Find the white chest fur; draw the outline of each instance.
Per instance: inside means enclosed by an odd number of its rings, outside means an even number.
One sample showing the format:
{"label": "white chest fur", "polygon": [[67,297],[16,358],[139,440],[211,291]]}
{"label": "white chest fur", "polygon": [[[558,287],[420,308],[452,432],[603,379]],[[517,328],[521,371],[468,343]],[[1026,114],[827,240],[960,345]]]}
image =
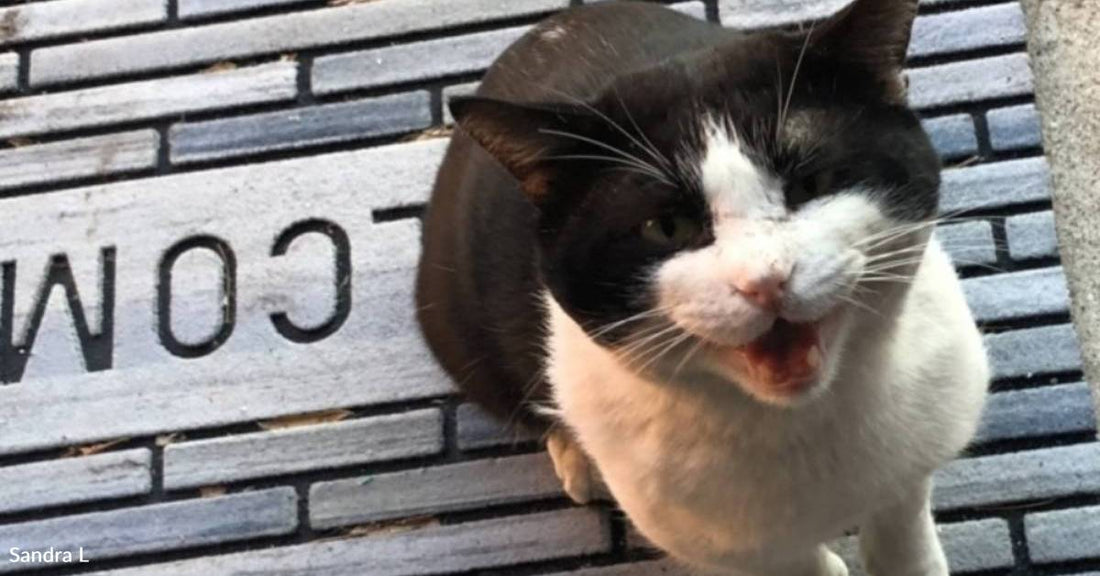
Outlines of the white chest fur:
{"label": "white chest fur", "polygon": [[643,534],[677,557],[700,566],[728,566],[727,559],[772,549],[809,546],[831,539],[925,481],[928,475],[963,448],[976,426],[988,380],[984,351],[951,266],[939,245],[932,243],[900,315],[889,321],[873,316],[863,320],[848,346],[832,387],[814,402],[791,410],[765,406],[745,396],[733,385],[654,383],[622,367],[613,354],[596,345],[548,295],[551,317],[547,372],[561,416],[600,471],[616,499]]}

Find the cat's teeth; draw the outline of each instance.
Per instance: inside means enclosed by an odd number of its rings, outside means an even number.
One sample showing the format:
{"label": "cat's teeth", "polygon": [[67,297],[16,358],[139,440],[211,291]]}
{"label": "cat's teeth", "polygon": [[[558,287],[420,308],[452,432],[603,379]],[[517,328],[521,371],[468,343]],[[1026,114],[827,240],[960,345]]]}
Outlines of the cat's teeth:
{"label": "cat's teeth", "polygon": [[821,367],[822,361],[822,352],[819,345],[812,345],[806,353],[805,362],[807,367],[812,371],[816,372]]}

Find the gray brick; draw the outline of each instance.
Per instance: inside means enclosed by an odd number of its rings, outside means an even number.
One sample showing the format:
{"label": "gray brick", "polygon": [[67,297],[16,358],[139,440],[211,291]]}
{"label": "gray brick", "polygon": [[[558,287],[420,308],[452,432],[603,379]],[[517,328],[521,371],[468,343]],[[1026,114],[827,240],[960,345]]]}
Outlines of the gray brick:
{"label": "gray brick", "polygon": [[[207,171],[201,171],[7,199],[0,214],[0,255],[17,264],[14,322],[22,327],[32,310],[45,265],[52,254],[67,253],[92,331],[100,330],[100,246],[116,246],[113,369],[87,373],[66,306],[56,297],[48,307],[21,385],[0,387],[0,454],[237,423],[351,406],[360,406],[450,395],[454,389],[418,336],[411,290],[419,251],[420,222],[413,220],[376,224],[372,211],[425,201],[447,142],[441,139]],[[182,361],[165,350],[156,335],[157,270],[168,248],[200,231],[218,236],[230,245],[239,258],[236,326],[230,338],[215,353]],[[303,326],[316,326],[331,317],[334,272],[331,243],[316,233],[297,239],[286,256],[271,257],[272,239],[306,216],[334,220],[347,232],[352,249],[352,309],[338,332],[308,345],[288,341],[273,329],[270,314],[283,311]],[[180,330],[195,322],[201,336],[213,331],[202,322],[220,319],[220,262],[209,253],[204,267],[184,266],[173,280],[173,326]]]}
{"label": "gray brick", "polygon": [[498,0],[454,0],[444,3],[434,0],[407,0],[400,2],[370,2],[194,27],[39,49],[32,54],[31,84],[37,86],[158,70],[169,70],[221,61],[311,49],[349,42],[369,40],[547,12],[568,5],[568,0],[529,0],[510,2]]}
{"label": "gray brick", "polygon": [[1027,30],[1024,14],[1020,5],[1014,2],[926,16],[917,18],[914,24],[909,51],[910,56],[922,56],[1025,43]]}
{"label": "gray brick", "polygon": [[987,400],[981,426],[975,438],[977,443],[1001,440],[1046,436],[1059,434],[1096,432],[1096,423],[1090,387],[1084,382],[993,394]]}
{"label": "gray brick", "polygon": [[509,428],[487,413],[472,403],[464,403],[457,408],[457,441],[461,450],[471,450],[501,446],[508,446],[538,440],[538,435],[516,427]]}
{"label": "gray brick", "polygon": [[986,336],[985,341],[988,349],[994,378],[1030,377],[1037,374],[1076,371],[1081,369],[1081,357],[1073,325],[1058,325],[1013,331]]}
{"label": "gray brick", "polygon": [[1047,563],[1100,558],[1100,506],[1031,514],[1025,517],[1025,529],[1032,561],[1040,564]]}
{"label": "gray brick", "polygon": [[443,111],[444,123],[449,125],[454,123],[454,119],[452,115],[448,104],[451,98],[461,96],[469,96],[474,94],[480,85],[480,81],[462,84],[449,86],[443,89]]}
{"label": "gray brick", "polygon": [[950,116],[923,120],[922,125],[937,151],[943,158],[954,158],[976,154],[978,150],[974,123],[972,118],[966,114],[959,114]]}
{"label": "gray brick", "polygon": [[700,20],[707,20],[706,9],[704,2],[700,1],[694,1],[690,2],[682,2],[668,6],[672,9]]}
{"label": "gray brick", "polygon": [[1100,493],[1100,442],[1086,444],[975,458],[962,459],[951,463],[939,471],[935,478],[934,504],[936,509],[944,510],[968,507],[979,507],[1016,502]]}
{"label": "gray brick", "polygon": [[164,483],[166,490],[220,484],[254,478],[436,454],[443,450],[443,420],[439,410],[429,409],[402,414],[267,432],[172,444],[166,447],[164,453]]}
{"label": "gray brick", "polygon": [[1009,217],[1006,221],[1006,229],[1009,253],[1014,260],[1021,260],[1039,258],[1052,258],[1058,256],[1058,244],[1053,211],[1042,212]]}
{"label": "gray brick", "polygon": [[992,145],[995,151],[1004,151],[1038,147],[1042,145],[1041,126],[1039,114],[1035,106],[1031,104],[992,110],[987,113],[987,120]]}
{"label": "gray brick", "polygon": [[297,63],[280,62],[235,70],[153,80],[21,98],[0,102],[0,138],[106,125],[119,122],[129,122],[186,113],[294,99],[297,93]]}
{"label": "gray brick", "polygon": [[610,531],[604,514],[588,509],[567,510],[428,528],[398,534],[314,542],[301,545],[250,551],[222,556],[213,556],[107,572],[97,572],[94,576],[238,576],[242,574],[264,574],[270,576],[412,576],[469,571],[540,561],[610,552]]}
{"label": "gray brick", "polygon": [[18,86],[19,56],[14,53],[5,53],[0,55],[0,94],[14,91]]}
{"label": "gray brick", "polygon": [[[701,1],[693,1],[691,2],[682,2],[668,5],[668,7],[679,12],[686,14],[701,20],[707,20],[706,13],[706,5]],[[615,0],[582,0],[582,4],[597,4]]]}
{"label": "gray brick", "polygon": [[1028,158],[963,168],[944,170],[941,188],[940,210],[944,213],[953,214],[967,210],[1003,208],[1025,203],[1042,201],[1050,199],[1049,182],[1049,167],[1045,158]]}
{"label": "gray brick", "polygon": [[277,6],[285,6],[304,3],[309,0],[178,0],[178,14],[181,19],[191,19],[210,16]]}
{"label": "gray brick", "polygon": [[371,88],[401,83],[483,71],[509,46],[529,30],[529,25],[492,31],[322,57],[314,61],[312,83],[315,94],[327,94],[355,89]]}
{"label": "gray brick", "polygon": [[[75,553],[82,547],[85,558],[91,562],[140,553],[159,552],[253,539],[291,533],[297,528],[297,498],[293,488],[285,487],[205,499],[197,499],[0,526],[0,543],[5,551],[17,546],[24,551],[53,549]],[[18,571],[27,568],[29,564],[4,562],[0,566],[0,572]]]}
{"label": "gray brick", "polygon": [[84,138],[4,150],[0,150],[0,190],[48,182],[61,182],[85,177],[100,176],[150,169],[156,167],[160,136],[155,130],[142,130],[132,132]]}
{"label": "gray brick", "polygon": [[97,0],[55,0],[46,2],[37,2],[0,9],[0,22],[5,23],[0,28],[0,45],[94,32],[102,32],[161,22],[167,19],[166,0],[114,0],[108,3]]}
{"label": "gray brick", "polygon": [[967,279],[962,282],[964,291],[972,311],[979,322],[998,321],[1068,312],[1069,298],[1065,276],[1061,266]]}
{"label": "gray brick", "polygon": [[921,6],[932,6],[948,4],[948,3],[952,4],[961,5],[976,4],[986,1],[984,0],[920,0]]}
{"label": "gray brick", "polygon": [[[742,29],[754,29],[808,22],[830,16],[849,3],[849,0],[719,0],[719,10],[721,21],[724,26]],[[921,4],[930,5],[941,4],[947,1],[967,3],[975,3],[980,0],[921,0]],[[948,41],[960,42],[949,36]],[[917,19],[918,23],[927,17],[922,17]],[[966,32],[973,34],[973,30],[962,30]]]}
{"label": "gray brick", "polygon": [[[1014,566],[1010,535],[1007,523],[999,519],[984,520],[960,523],[942,524],[937,527],[952,574],[1007,568]],[[851,576],[867,576],[860,557],[858,537],[847,537],[832,543],[831,548],[847,562]]]}
{"label": "gray brick", "polygon": [[987,265],[994,264],[997,259],[997,251],[990,222],[983,220],[944,225],[937,227],[935,234],[956,265],[960,267],[974,265]]}
{"label": "gray brick", "polygon": [[1006,221],[1006,229],[1009,246],[1009,252],[1013,259],[1053,258],[1058,256],[1058,243],[1056,231],[1054,214],[1050,211],[1008,217]]}
{"label": "gray brick", "polygon": [[425,128],[431,124],[430,98],[427,92],[414,92],[351,102],[336,103],[228,119],[175,125],[171,131],[171,159],[173,163],[186,163],[339,142],[400,133]]}
{"label": "gray brick", "polygon": [[106,499],[147,494],[151,489],[151,452],[145,448],[77,458],[53,460],[0,468],[0,513],[9,513],[67,504],[74,504]]}
{"label": "gray brick", "polygon": [[562,489],[547,453],[475,461],[408,471],[313,484],[310,491],[310,523],[313,528],[320,529],[412,516],[420,516],[556,497],[562,495]]}
{"label": "gray brick", "polygon": [[1033,78],[1026,53],[1020,53],[965,61],[912,69],[908,73],[910,86],[909,105],[919,109],[997,98],[1026,95],[1033,91]]}
{"label": "gray brick", "polygon": [[719,12],[722,24],[725,26],[742,29],[753,29],[804,22],[825,17],[837,11],[846,4],[846,0],[719,0]]}

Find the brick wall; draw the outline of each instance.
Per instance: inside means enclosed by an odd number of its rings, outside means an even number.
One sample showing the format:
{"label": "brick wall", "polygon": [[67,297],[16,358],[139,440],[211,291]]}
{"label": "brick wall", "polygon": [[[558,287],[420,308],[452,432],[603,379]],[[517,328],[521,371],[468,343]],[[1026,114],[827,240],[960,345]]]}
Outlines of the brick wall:
{"label": "brick wall", "polygon": [[[574,508],[564,499],[547,458],[533,439],[507,432],[455,397],[415,334],[410,294],[421,212],[446,141],[444,98],[469,91],[495,55],[542,17],[571,3],[566,0],[68,0],[0,1],[0,382],[0,573],[147,575],[295,574],[397,576],[459,573],[613,575],[684,574],[658,556],[608,505]],[[1069,314],[1026,53],[1023,12],[1012,0],[925,0],[914,33],[910,95],[946,164],[942,209],[960,217],[938,229],[964,277],[967,296],[985,331],[997,378],[981,432],[966,456],[940,473],[934,501],[953,568],[960,574],[1100,575],[1100,442]],[[788,24],[826,14],[842,0],[708,0],[672,4],[689,14],[736,27]],[[83,551],[88,564],[36,566],[10,562],[9,548],[50,548]],[[854,562],[853,541],[836,544]]]}

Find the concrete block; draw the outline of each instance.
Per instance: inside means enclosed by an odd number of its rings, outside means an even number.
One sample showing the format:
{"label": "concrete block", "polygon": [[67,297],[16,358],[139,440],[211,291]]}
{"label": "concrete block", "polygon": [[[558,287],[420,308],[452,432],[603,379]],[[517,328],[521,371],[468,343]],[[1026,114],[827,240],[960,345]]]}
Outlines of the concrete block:
{"label": "concrete block", "polygon": [[722,25],[740,29],[756,29],[798,23],[823,18],[836,12],[848,2],[844,0],[719,0],[719,13]]}
{"label": "concrete block", "polygon": [[1026,52],[950,63],[912,69],[908,70],[909,82],[909,104],[915,108],[923,109],[954,104],[1030,94],[1033,89],[1033,79]]}
{"label": "concrete block", "polygon": [[521,443],[539,440],[537,435],[515,427],[509,428],[488,414],[472,403],[464,403],[457,408],[457,439],[460,449],[465,451],[493,447],[515,445]]}
{"label": "concrete block", "polygon": [[969,507],[983,507],[992,505],[1100,493],[1100,441],[1085,444],[958,460],[949,464],[935,475],[933,503],[936,509],[945,510]]}
{"label": "concrete block", "polygon": [[379,48],[316,58],[313,67],[312,84],[315,94],[328,94],[355,89],[362,89],[483,71],[509,46],[529,30],[530,26],[517,27]]}
{"label": "concrete block", "polygon": [[171,128],[171,162],[181,164],[318,145],[401,133],[428,127],[431,123],[430,97],[427,92],[421,91],[356,101],[328,104],[248,116],[202,122],[178,124]]}
{"label": "concrete block", "polygon": [[316,529],[367,523],[402,517],[423,516],[452,511],[473,509],[560,496],[563,490],[547,453],[475,461],[388,474],[317,483],[310,490],[310,524]]}
{"label": "concrete block", "polygon": [[52,182],[62,182],[81,178],[101,176],[151,169],[156,166],[160,137],[155,130],[138,131],[61,141],[52,143],[0,150],[0,190],[17,188],[22,186]]}
{"label": "concrete block", "polygon": [[981,424],[975,439],[977,443],[1001,440],[1048,436],[1062,434],[1096,432],[1096,423],[1091,394],[1088,384],[1076,383],[992,394],[988,399]]}
{"label": "concrete block", "polygon": [[1033,103],[1019,106],[991,110],[987,114],[987,122],[993,149],[999,151],[1007,151],[1040,147],[1042,143],[1042,139],[1039,115]]}
{"label": "concrete block", "polygon": [[1012,216],[1006,219],[1006,230],[1009,253],[1014,260],[1023,260],[1041,258],[1053,258],[1058,256],[1058,241],[1056,232],[1054,215],[1052,211]]}
{"label": "concrete block", "polygon": [[401,414],[304,427],[173,444],[166,447],[164,453],[164,485],[167,490],[228,483],[247,479],[296,473],[306,471],[437,454],[443,450],[443,419],[439,410],[429,409]]}
{"label": "concrete block", "polygon": [[177,10],[180,18],[187,20],[217,15],[222,15],[237,12],[280,6],[287,6],[304,3],[308,0],[179,0]]}
{"label": "concrete block", "polygon": [[1023,11],[1018,3],[1007,3],[918,17],[914,24],[909,50],[909,57],[923,56],[1021,44],[1026,41],[1027,27]]}
{"label": "concrete block", "polygon": [[[371,212],[425,201],[447,140],[435,140],[111,184],[5,200],[0,216],[0,255],[16,267],[14,309],[15,341],[19,346],[36,305],[46,263],[56,254],[67,255],[90,330],[98,334],[102,324],[102,247],[115,247],[112,364],[89,373],[68,306],[55,289],[18,386],[0,386],[0,454],[223,425],[351,406],[361,406],[448,395],[454,389],[421,341],[415,324],[412,287],[421,231],[417,220],[377,224]],[[159,335],[159,274],[168,250],[199,234],[216,236],[237,256],[233,330],[223,344],[192,357],[180,357],[168,350]],[[163,324],[182,336],[184,329],[207,340],[216,334],[203,326],[222,326],[223,265],[215,250],[194,248],[185,254],[209,256],[173,273],[167,308],[175,312]],[[305,218],[323,219],[342,229],[348,238],[350,273],[341,281],[332,239],[318,232],[300,234],[283,256],[272,256],[273,241]],[[281,313],[302,329],[323,327],[336,312],[335,285],[350,286],[350,306],[339,328],[307,342],[293,341],[277,330],[271,315]]]}
{"label": "concrete block", "polygon": [[1076,371],[1081,369],[1081,356],[1073,326],[1068,324],[1011,331],[986,336],[985,339],[990,358],[994,378],[1030,377],[1039,374]]}
{"label": "concrete block", "polygon": [[108,3],[97,0],[55,0],[46,2],[35,2],[0,9],[0,45],[13,44],[59,37],[116,30],[167,21],[167,3],[163,0],[114,0]]}
{"label": "concrete block", "polygon": [[0,468],[0,513],[8,513],[115,498],[148,494],[151,489],[151,452],[145,448],[84,457],[42,461]]}
{"label": "concrete block", "polygon": [[935,234],[957,267],[962,267],[976,265],[990,265],[997,262],[997,251],[990,222],[982,220],[937,226]]}
{"label": "concrete block", "polygon": [[0,55],[0,94],[12,92],[16,90],[18,86],[19,60],[19,56],[15,53],[5,53]]}
{"label": "concrete block", "polygon": [[290,100],[297,95],[297,63],[279,62],[228,71],[167,78],[19,98],[0,102],[0,139],[157,118],[179,114]]}
{"label": "concrete block", "polygon": [[507,2],[496,0],[453,0],[442,4],[437,0],[405,0],[400,2],[370,2],[199,26],[39,49],[32,54],[31,83],[35,87],[88,79],[179,68],[236,59],[249,58],[435,30],[544,13],[567,6],[569,0],[530,0]]}
{"label": "concrete block", "polygon": [[967,114],[954,115],[923,120],[922,125],[938,153],[944,158],[955,158],[977,154],[978,148],[977,141],[973,119]]}
{"label": "concrete block", "polygon": [[[297,496],[291,487],[234,494],[222,497],[189,500],[0,526],[0,543],[6,553],[15,547],[25,551],[54,549],[58,551],[69,551],[75,556],[81,547],[85,558],[91,562],[141,553],[161,552],[223,543],[236,542],[291,533],[297,528]],[[37,564],[2,562],[0,566],[0,573],[20,571]]]}
{"label": "concrete block", "polygon": [[1054,314],[1067,313],[1069,308],[1069,296],[1063,271],[1061,267],[1039,269],[966,279],[962,283],[967,300],[978,322],[999,321]]}
{"label": "concrete block", "polygon": [[942,175],[940,209],[942,213],[952,215],[968,210],[1005,208],[1024,203],[1044,201],[1050,199],[1049,180],[1049,166],[1044,158],[1028,158],[999,162],[970,167],[945,170]]}
{"label": "concrete block", "polygon": [[1089,507],[1032,514],[1025,516],[1025,529],[1032,561],[1041,564],[1100,558],[1100,506]]}
{"label": "concrete block", "polygon": [[249,551],[221,556],[211,556],[141,567],[94,573],[94,576],[238,576],[243,573],[263,574],[271,576],[424,576],[445,573],[462,573],[517,564],[605,553],[611,550],[610,528],[603,513],[588,509],[571,509],[444,526],[431,527],[398,534],[312,542],[300,545]]}

